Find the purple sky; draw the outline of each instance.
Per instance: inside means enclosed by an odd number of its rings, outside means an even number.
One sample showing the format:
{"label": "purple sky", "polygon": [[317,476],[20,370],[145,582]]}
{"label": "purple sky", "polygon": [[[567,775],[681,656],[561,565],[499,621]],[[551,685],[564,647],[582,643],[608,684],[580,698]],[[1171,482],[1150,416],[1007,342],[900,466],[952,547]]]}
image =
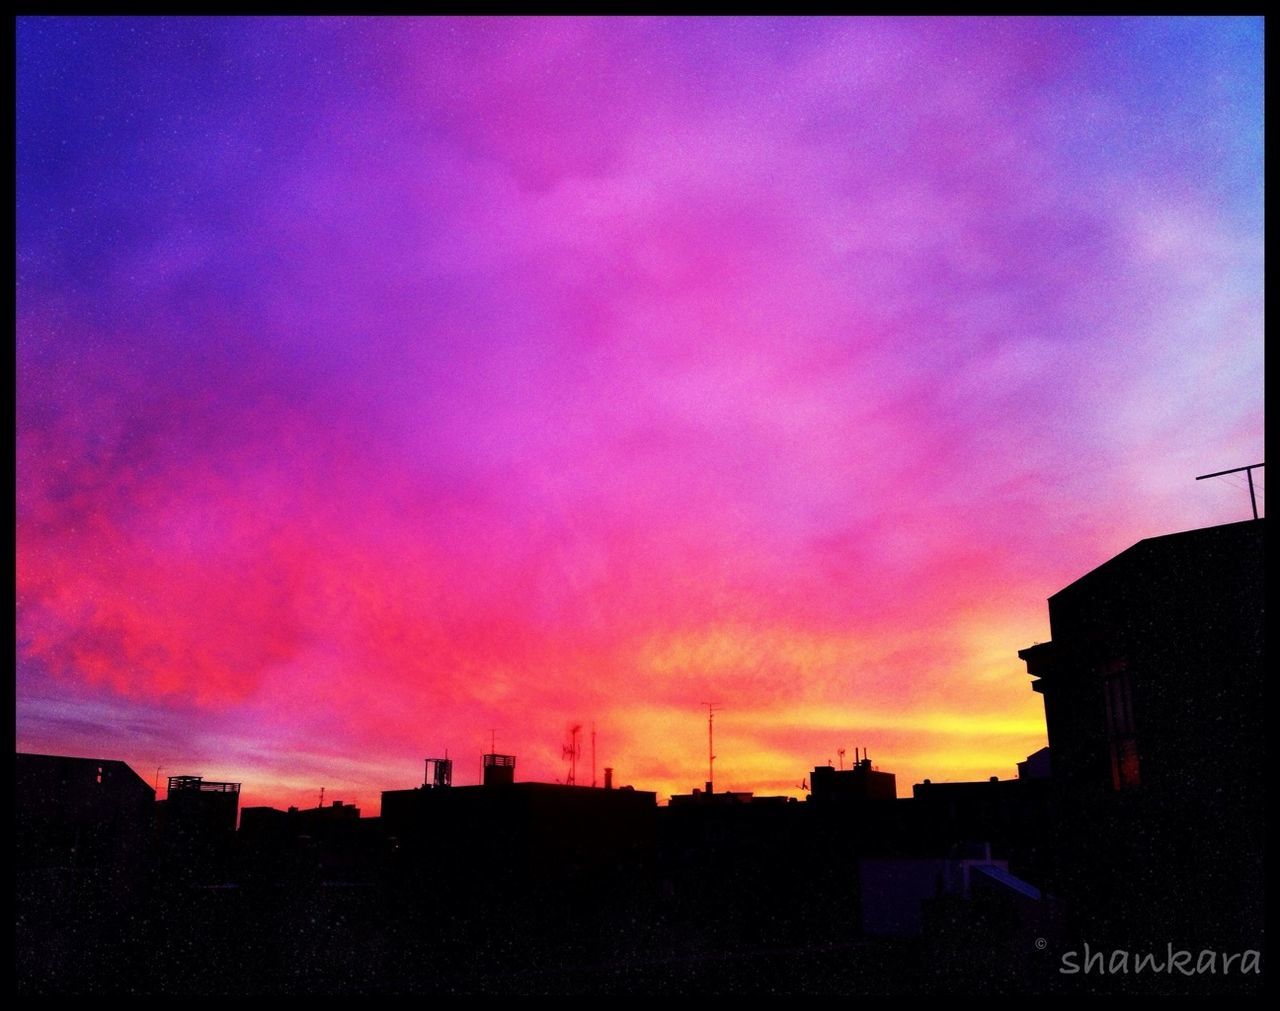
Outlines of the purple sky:
{"label": "purple sky", "polygon": [[307,803],[321,787],[375,811],[379,790],[414,783],[422,756],[451,750],[467,783],[494,727],[520,778],[558,779],[566,727],[596,721],[600,760],[624,781],[670,793],[705,779],[705,701],[719,701],[717,785],[791,793],[809,766],[861,745],[900,782],[1003,775],[1044,741],[1042,712],[1015,650],[1048,636],[1045,597],[1139,538],[1249,516],[1239,481],[1193,482],[1195,474],[1263,460],[1262,19],[533,19],[22,19],[18,22],[17,748],[127,759],[149,780],[155,769],[244,780],[246,802]]}

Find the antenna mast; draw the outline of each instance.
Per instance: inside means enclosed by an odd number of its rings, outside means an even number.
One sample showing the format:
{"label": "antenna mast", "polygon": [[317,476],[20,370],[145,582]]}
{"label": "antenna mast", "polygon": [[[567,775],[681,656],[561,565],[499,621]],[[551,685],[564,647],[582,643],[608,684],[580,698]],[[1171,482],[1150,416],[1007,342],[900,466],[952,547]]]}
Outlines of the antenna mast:
{"label": "antenna mast", "polygon": [[569,758],[569,770],[565,785],[576,785],[576,765],[580,750],[578,739],[581,729],[581,724],[574,724],[570,731],[570,743],[562,747],[562,757]]}
{"label": "antenna mast", "polygon": [[1263,468],[1266,464],[1260,463],[1235,468],[1198,476],[1194,479],[1198,481],[1245,471],[1248,481],[1248,488],[1250,496],[1253,516],[1254,521],[1258,519],[1258,513],[1252,473],[1253,469]]}
{"label": "antenna mast", "polygon": [[709,794],[713,792],[713,765],[715,757],[713,746],[713,723],[714,713],[720,706],[716,703],[702,703],[708,707],[708,778],[705,791]]}

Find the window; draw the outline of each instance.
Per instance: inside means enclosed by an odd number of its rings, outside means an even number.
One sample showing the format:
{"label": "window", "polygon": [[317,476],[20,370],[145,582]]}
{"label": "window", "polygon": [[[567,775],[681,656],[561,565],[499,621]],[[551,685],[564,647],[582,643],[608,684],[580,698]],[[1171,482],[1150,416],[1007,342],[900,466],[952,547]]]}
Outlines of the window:
{"label": "window", "polygon": [[1125,672],[1108,676],[1104,682],[1108,734],[1113,788],[1119,790],[1139,785],[1139,761],[1132,707],[1132,694],[1129,674]]}

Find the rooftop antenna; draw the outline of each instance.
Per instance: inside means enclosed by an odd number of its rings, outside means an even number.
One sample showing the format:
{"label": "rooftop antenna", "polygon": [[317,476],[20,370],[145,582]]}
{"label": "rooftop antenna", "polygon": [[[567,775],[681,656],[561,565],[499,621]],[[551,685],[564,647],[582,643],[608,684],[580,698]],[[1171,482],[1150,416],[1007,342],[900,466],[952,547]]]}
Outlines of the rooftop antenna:
{"label": "rooftop antenna", "polygon": [[571,727],[570,734],[570,743],[562,747],[562,757],[569,758],[569,771],[564,785],[576,785],[576,764],[580,749],[578,738],[581,728],[581,724],[576,724]]}
{"label": "rooftop antenna", "polygon": [[323,786],[320,791],[319,800],[319,807],[322,808],[324,799],[325,788]]}
{"label": "rooftop antenna", "polygon": [[594,721],[593,720],[591,731],[591,745],[592,767],[592,782],[591,784],[594,789],[597,785],[596,772],[596,730]]}
{"label": "rooftop antenna", "polygon": [[1243,471],[1245,472],[1248,480],[1248,488],[1250,496],[1253,516],[1254,521],[1259,518],[1252,474],[1253,469],[1263,468],[1266,464],[1260,463],[1235,468],[1198,476],[1194,479],[1198,481],[1205,479],[1223,476]]}
{"label": "rooftop antenna", "polygon": [[705,791],[709,794],[713,792],[713,765],[715,757],[713,747],[713,721],[714,713],[719,707],[719,703],[710,703],[704,702],[708,709],[708,778]]}

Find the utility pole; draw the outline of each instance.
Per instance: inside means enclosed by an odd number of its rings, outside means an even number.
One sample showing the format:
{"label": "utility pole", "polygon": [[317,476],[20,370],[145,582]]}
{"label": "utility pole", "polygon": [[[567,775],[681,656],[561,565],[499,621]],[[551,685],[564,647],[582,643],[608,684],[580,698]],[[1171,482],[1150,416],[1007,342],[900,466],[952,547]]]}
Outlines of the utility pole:
{"label": "utility pole", "polygon": [[1197,481],[1231,474],[1243,471],[1247,477],[1253,517],[1256,521],[1259,518],[1252,474],[1252,470],[1265,467],[1264,463],[1253,464],[1203,475],[1195,477]]}

